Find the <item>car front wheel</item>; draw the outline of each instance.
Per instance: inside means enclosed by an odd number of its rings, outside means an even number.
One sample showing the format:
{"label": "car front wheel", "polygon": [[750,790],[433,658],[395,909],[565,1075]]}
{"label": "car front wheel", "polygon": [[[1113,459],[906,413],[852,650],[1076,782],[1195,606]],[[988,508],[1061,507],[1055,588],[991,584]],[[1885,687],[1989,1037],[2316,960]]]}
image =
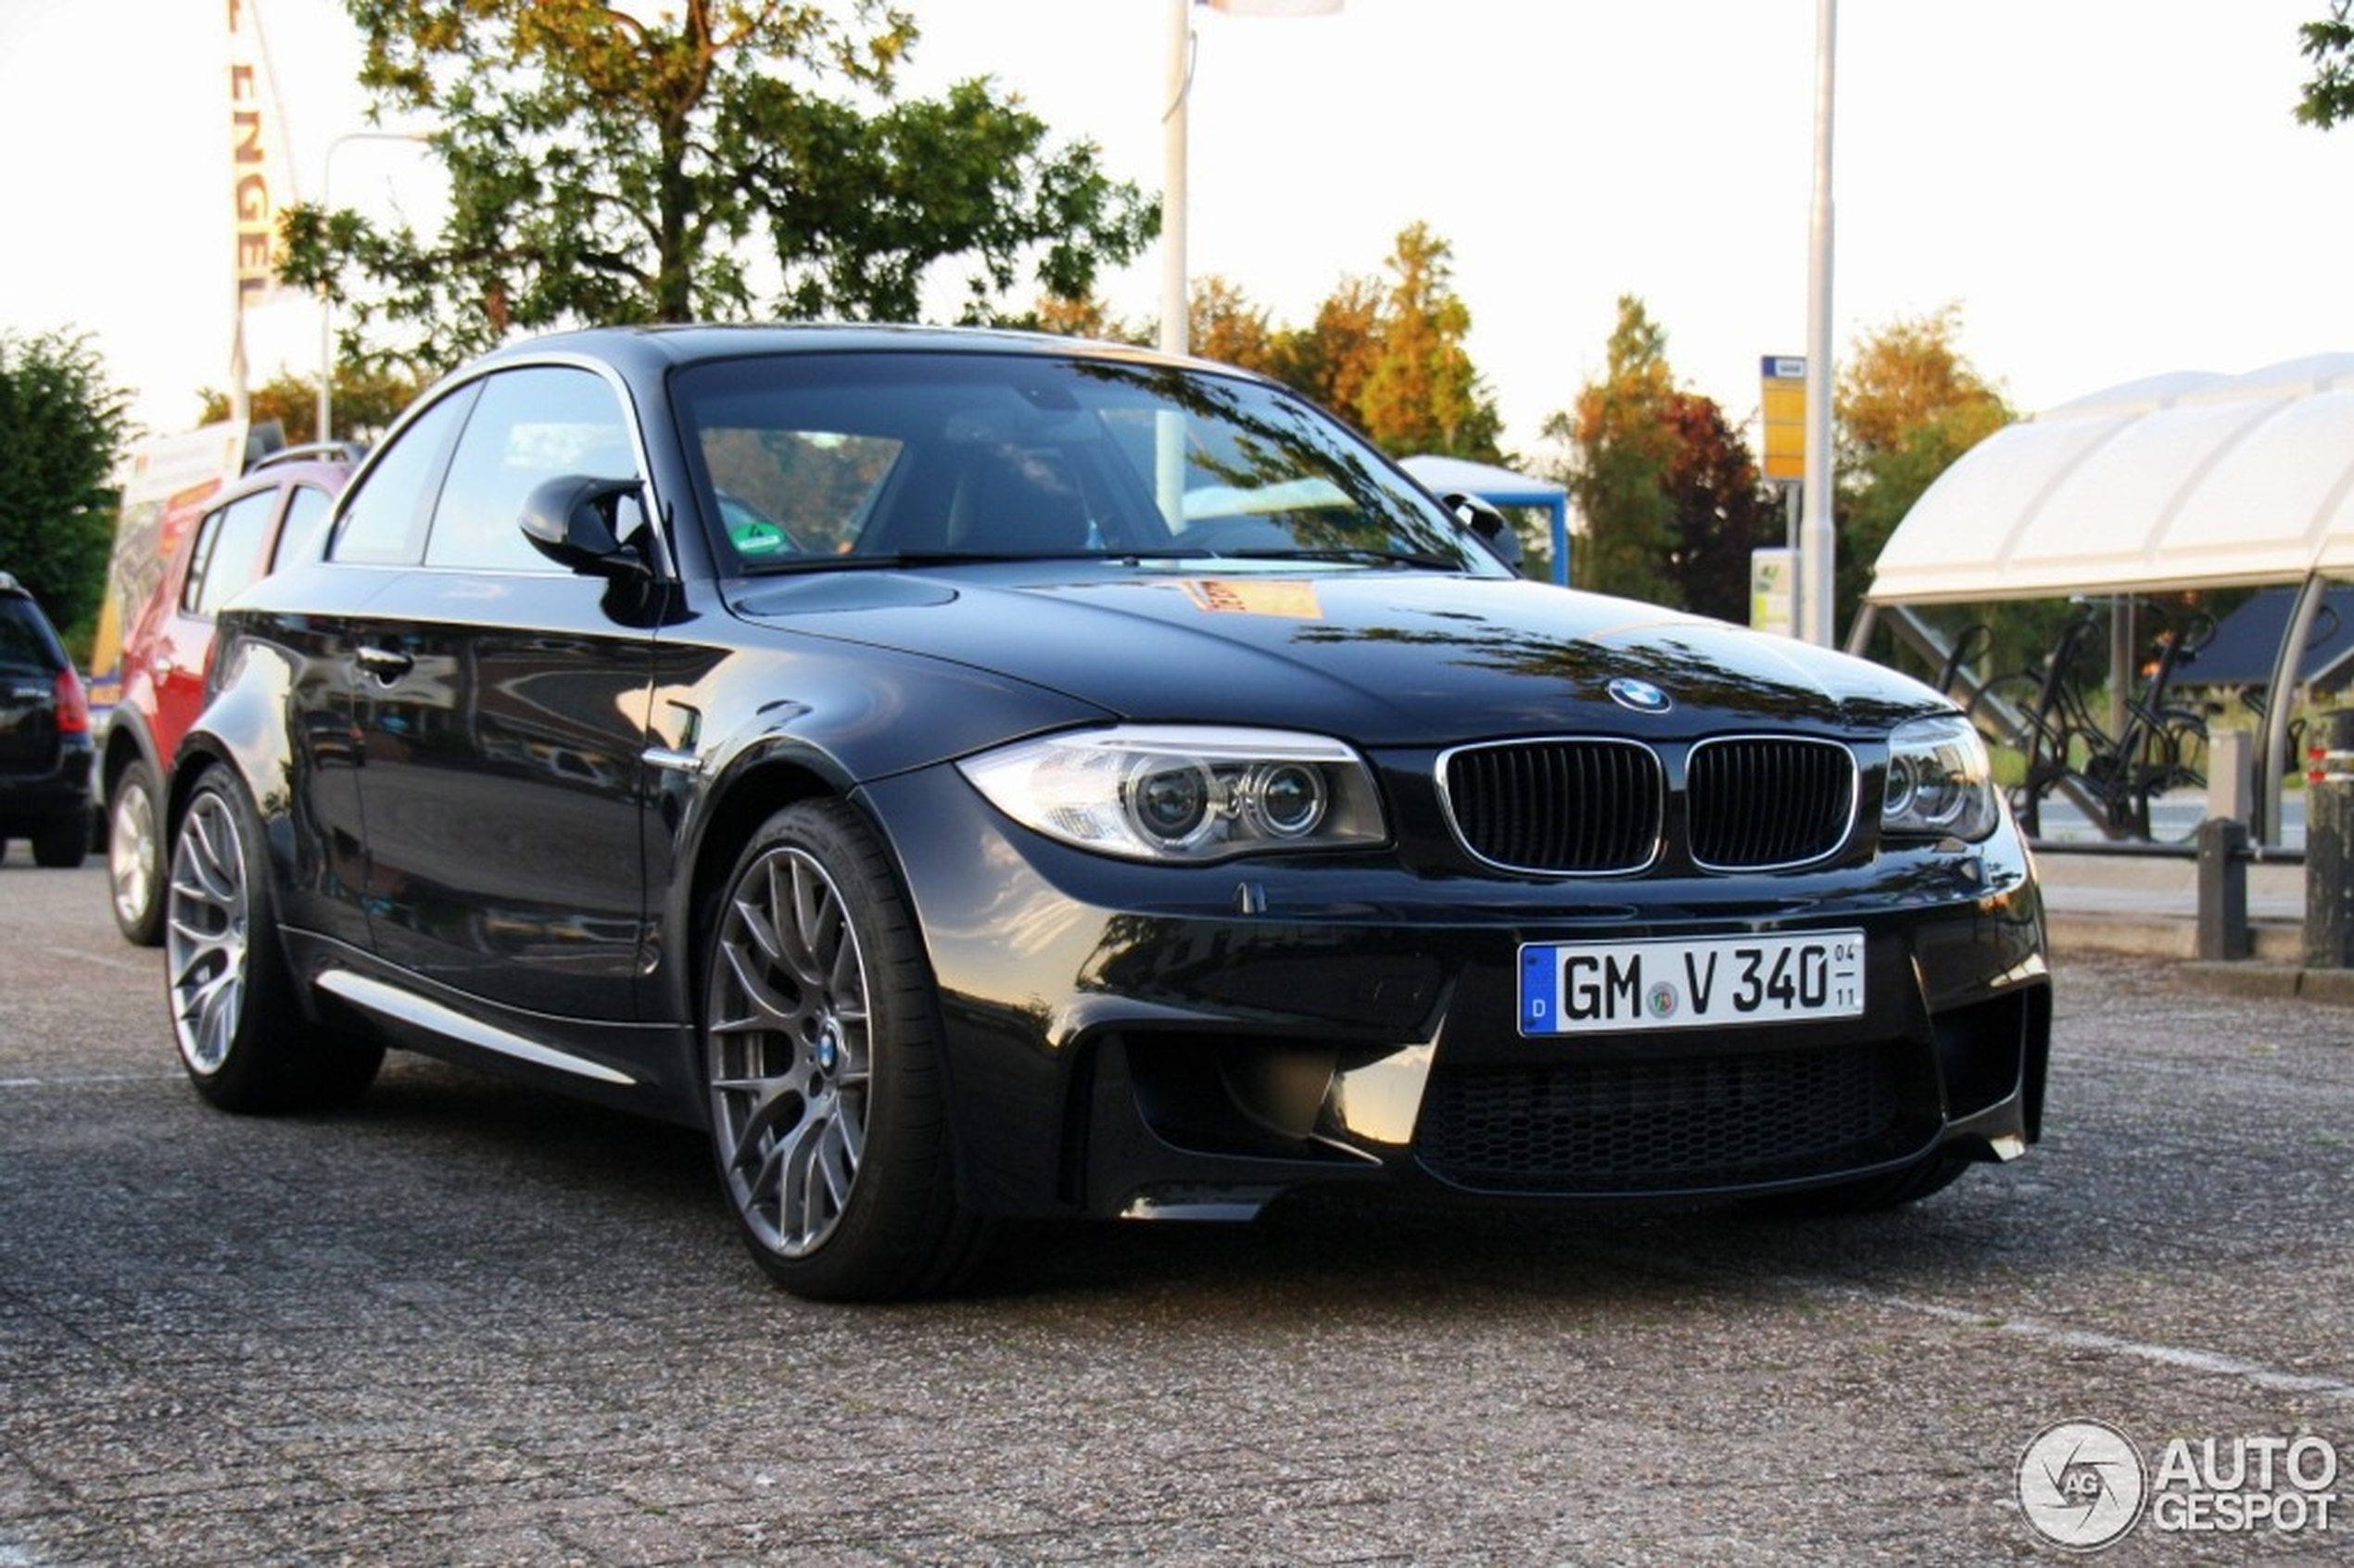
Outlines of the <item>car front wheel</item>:
{"label": "car front wheel", "polygon": [[956,1204],[935,991],[908,908],[875,835],[842,802],[807,801],[781,809],[752,839],[728,879],[704,964],[703,1035],[715,1151],[723,1185],[750,1250],[766,1271],[792,1293],[818,1299],[877,1299],[938,1291],[960,1278],[983,1246],[983,1227]]}
{"label": "car front wheel", "polygon": [[226,769],[215,768],[199,780],[174,837],[166,902],[166,971],[172,1026],[184,1068],[199,1094],[224,1110],[254,1112],[324,1107],[348,1102],[365,1091],[381,1065],[383,1048],[322,1029],[301,1017],[278,940],[260,828],[239,785]]}
{"label": "car front wheel", "polygon": [[163,865],[156,809],[157,790],[153,771],[144,759],[133,759],[118,778],[110,794],[108,814],[108,859],[113,910],[120,931],[129,942],[141,946],[157,946],[161,939],[163,910]]}

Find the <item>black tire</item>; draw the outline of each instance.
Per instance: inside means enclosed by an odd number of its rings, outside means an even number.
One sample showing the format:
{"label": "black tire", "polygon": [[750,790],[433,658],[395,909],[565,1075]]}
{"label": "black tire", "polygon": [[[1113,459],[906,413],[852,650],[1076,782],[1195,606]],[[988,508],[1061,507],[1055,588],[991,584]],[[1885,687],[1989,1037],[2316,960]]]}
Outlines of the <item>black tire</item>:
{"label": "black tire", "polygon": [[86,815],[77,815],[39,829],[31,839],[36,866],[55,869],[70,869],[79,866],[86,855],[89,830]]}
{"label": "black tire", "polygon": [[836,800],[799,802],[774,814],[742,850],[714,908],[703,958],[702,1041],[715,1153],[723,1189],[752,1255],[775,1282],[800,1296],[824,1300],[884,1299],[935,1293],[962,1280],[986,1246],[986,1227],[956,1203],[937,993],[911,914],[877,838],[854,811]]}
{"label": "black tire", "polygon": [[1801,1217],[1871,1214],[1902,1208],[1929,1197],[1954,1183],[1974,1162],[1965,1155],[1940,1150],[1904,1169],[1852,1182],[1758,1200],[1758,1206],[1770,1212]]}
{"label": "black tire", "polygon": [[357,1041],[311,1023],[302,1016],[279,942],[261,829],[240,785],[226,769],[215,768],[200,778],[174,834],[166,902],[166,970],[170,1012],[182,1061],[198,1094],[221,1109],[248,1113],[324,1108],[348,1103],[367,1090],[385,1054],[380,1044]]}
{"label": "black tire", "polygon": [[154,771],[143,758],[134,758],[124,767],[108,791],[107,849],[111,904],[120,933],[134,945],[153,947],[161,944],[166,873],[160,822],[160,797]]}

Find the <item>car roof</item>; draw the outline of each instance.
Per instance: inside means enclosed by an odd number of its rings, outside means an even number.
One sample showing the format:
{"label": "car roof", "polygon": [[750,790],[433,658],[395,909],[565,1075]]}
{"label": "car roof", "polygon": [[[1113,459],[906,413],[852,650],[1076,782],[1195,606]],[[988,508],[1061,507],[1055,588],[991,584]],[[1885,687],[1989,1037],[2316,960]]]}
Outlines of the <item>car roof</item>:
{"label": "car roof", "polygon": [[[788,354],[832,352],[1017,354],[1105,359],[1159,364],[1189,362],[1133,346],[1014,329],[894,324],[889,323],[683,323],[598,328],[545,335],[503,346],[465,368],[575,355],[594,358],[627,370],[651,372],[709,360]],[[1202,365],[1234,373],[1233,367]]]}

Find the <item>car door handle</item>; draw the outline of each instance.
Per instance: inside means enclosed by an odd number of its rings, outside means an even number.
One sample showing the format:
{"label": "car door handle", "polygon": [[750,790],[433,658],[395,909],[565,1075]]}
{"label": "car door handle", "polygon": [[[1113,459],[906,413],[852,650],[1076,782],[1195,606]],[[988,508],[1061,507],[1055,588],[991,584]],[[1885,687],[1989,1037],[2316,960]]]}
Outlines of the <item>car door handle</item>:
{"label": "car door handle", "polygon": [[379,681],[389,684],[408,673],[414,665],[414,658],[404,651],[362,644],[356,650],[356,660],[362,670]]}

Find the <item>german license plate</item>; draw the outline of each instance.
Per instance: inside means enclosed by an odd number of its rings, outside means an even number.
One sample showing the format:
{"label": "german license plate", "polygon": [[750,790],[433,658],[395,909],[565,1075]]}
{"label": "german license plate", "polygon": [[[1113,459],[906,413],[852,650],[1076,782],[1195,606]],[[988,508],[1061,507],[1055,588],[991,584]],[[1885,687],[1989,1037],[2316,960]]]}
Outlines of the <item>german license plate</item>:
{"label": "german license plate", "polygon": [[1744,936],[1669,941],[1525,944],[1521,950],[1520,1002],[1522,1032],[1528,1035],[1730,1026],[1862,1016],[1865,1007],[1863,932],[1833,929],[1767,937]]}

